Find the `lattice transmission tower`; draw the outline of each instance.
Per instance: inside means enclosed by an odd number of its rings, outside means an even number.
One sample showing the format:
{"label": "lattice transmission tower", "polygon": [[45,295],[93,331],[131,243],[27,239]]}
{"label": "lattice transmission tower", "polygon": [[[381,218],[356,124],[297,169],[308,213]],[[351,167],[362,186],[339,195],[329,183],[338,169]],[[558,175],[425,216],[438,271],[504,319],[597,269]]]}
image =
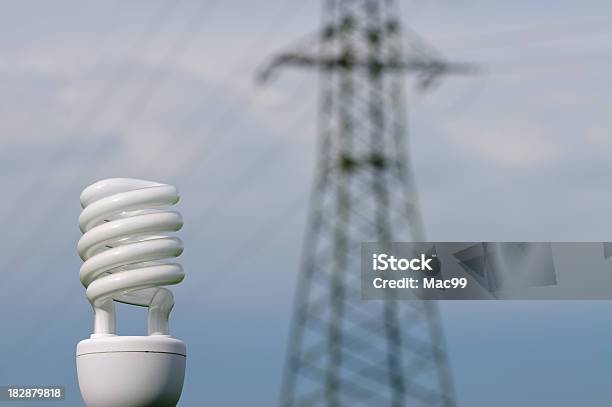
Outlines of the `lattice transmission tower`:
{"label": "lattice transmission tower", "polygon": [[319,136],[318,161],[312,198],[310,220],[304,250],[303,268],[300,274],[280,401],[280,406],[452,406],[456,405],[439,316],[435,303],[422,301],[365,301],[360,298],[360,245],[368,241],[425,241],[407,149],[403,75],[409,71],[416,72],[419,86],[426,88],[443,73],[471,71],[469,66],[448,63],[437,56],[417,38],[404,38],[395,1],[365,0],[328,0],[324,2],[323,27],[314,37],[308,37],[295,49],[276,55],[260,72],[260,79],[266,80],[281,66],[290,65],[318,70],[320,81]]}

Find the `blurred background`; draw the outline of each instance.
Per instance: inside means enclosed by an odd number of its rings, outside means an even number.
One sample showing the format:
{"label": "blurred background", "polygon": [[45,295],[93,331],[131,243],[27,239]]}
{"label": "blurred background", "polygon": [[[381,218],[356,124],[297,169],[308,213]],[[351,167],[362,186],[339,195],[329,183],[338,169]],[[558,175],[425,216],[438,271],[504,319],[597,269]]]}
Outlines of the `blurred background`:
{"label": "blurred background", "polygon": [[[172,334],[188,343],[189,359],[181,406],[269,406],[277,403],[315,160],[317,95],[316,73],[289,71],[265,88],[254,82],[255,71],[270,55],[319,28],[321,5],[319,1],[134,0],[97,2],[63,1],[50,2],[6,1],[0,5],[0,221],[2,225],[0,255],[0,385],[65,385],[67,406],[82,406],[76,380],[75,345],[91,333],[92,313],[77,275],[81,262],[76,253],[80,191],[92,182],[109,177],[136,177],[178,185],[185,225],[181,235],[187,248],[181,259],[188,277],[172,289],[177,302],[171,320]],[[607,241],[612,217],[609,181],[612,171],[610,129],[612,125],[609,73],[612,69],[612,4],[604,1],[482,1],[400,0],[402,22],[448,59],[476,63],[481,69],[477,75],[447,78],[427,93],[418,92],[409,74],[406,81],[411,153],[425,226],[431,241]],[[440,304],[459,406],[602,406],[612,398],[612,378],[609,367],[612,351],[611,305],[607,302],[454,302]],[[146,309],[118,305],[118,332],[124,336],[146,333]]]}

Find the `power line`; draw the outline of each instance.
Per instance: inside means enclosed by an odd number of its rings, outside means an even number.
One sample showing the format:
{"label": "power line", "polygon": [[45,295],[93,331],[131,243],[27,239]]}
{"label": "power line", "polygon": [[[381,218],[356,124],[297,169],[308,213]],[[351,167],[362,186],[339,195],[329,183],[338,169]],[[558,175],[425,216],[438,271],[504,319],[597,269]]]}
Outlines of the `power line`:
{"label": "power line", "polygon": [[[283,10],[283,13],[279,13],[278,17],[281,17],[280,24],[275,19],[273,27],[281,26],[290,22],[292,18],[285,18],[285,11],[292,11],[296,16],[295,12],[299,11],[299,4],[304,4],[299,2],[298,7],[288,8],[287,10]],[[55,203],[55,205],[50,206],[47,211],[36,211],[40,218],[46,218],[48,215],[56,210],[62,202],[59,198],[62,195],[56,191],[55,194],[58,198]],[[28,191],[25,195],[27,199],[15,199],[15,202],[33,202],[32,197],[36,195],[40,195],[40,191],[37,187],[33,187],[28,189]],[[235,112],[236,109],[234,107],[238,98],[237,94],[232,101],[229,109],[224,112],[223,118],[230,119]],[[101,156],[95,156],[93,164],[90,159],[88,162],[88,167],[92,167],[98,161],[98,165],[94,166],[94,170],[103,167],[104,163]],[[250,47],[247,48],[247,50],[254,49],[258,49],[261,44],[263,38],[257,38]],[[212,106],[215,102],[212,102],[202,106],[197,110],[205,111]],[[244,58],[238,66],[239,67],[248,62],[248,58]],[[23,205],[16,208],[20,213],[24,211]],[[248,99],[246,105],[253,103],[252,97]],[[47,178],[45,181],[45,185],[54,184],[53,182],[49,182]],[[75,172],[73,177],[68,181],[74,180],[75,176],[78,176],[79,174]],[[200,143],[195,147],[202,147],[203,143],[201,140]],[[143,103],[143,107],[147,105],[146,103]],[[14,214],[12,213],[16,211],[10,211],[9,213]],[[221,120],[217,120],[217,125]],[[218,140],[221,138],[216,138],[214,140]],[[233,119],[232,123],[236,121]],[[231,73],[227,76],[230,77]],[[204,11],[202,8],[200,11]],[[193,171],[189,173],[193,174]],[[182,167],[185,168],[184,164]],[[290,4],[294,2],[289,2]],[[159,86],[159,82],[157,85]],[[27,208],[25,211],[27,212]],[[195,137],[196,135],[192,136]]]}
{"label": "power line", "polygon": [[[15,197],[12,210],[8,210],[6,217],[10,219],[19,213],[35,213],[41,218],[49,214],[42,211],[32,211],[32,206],[39,204],[38,200],[33,198],[42,195],[50,195],[47,190],[56,185],[62,176],[59,172],[50,173],[50,177],[42,177],[32,180],[25,189],[26,192],[19,197]],[[163,0],[153,14],[146,28],[136,40],[130,48],[130,53],[135,50],[145,48],[149,45],[152,38],[151,29],[160,27],[163,21],[181,1],[173,1]],[[95,103],[75,124],[72,128],[78,128],[80,122],[84,124],[92,121],[102,105],[108,103],[108,99],[112,96],[117,89],[116,85],[125,74],[126,67],[122,67],[115,71],[110,82],[111,86],[105,87]],[[57,149],[51,156],[49,162],[59,161],[66,166],[71,163],[65,158],[69,156],[81,146],[86,144],[85,138],[79,137],[75,137],[77,141],[73,140],[68,144],[67,148]]]}
{"label": "power line", "polygon": [[[52,234],[59,226],[50,215],[63,206],[64,202],[63,195],[60,191],[55,191],[51,202],[46,211],[42,210],[37,210],[34,219],[30,219],[30,223],[37,229],[43,225],[48,226],[47,230]],[[18,243],[17,250],[13,250],[10,257],[3,262],[7,269],[11,269],[22,263],[25,254],[29,251],[28,247],[32,244],[31,238],[28,235]],[[15,198],[15,202],[27,202],[32,204],[39,204],[39,201],[34,197],[42,195],[36,185],[33,185],[26,193],[19,198]],[[89,159],[88,166],[97,169],[102,167],[104,163],[102,156],[96,156],[92,159],[85,155],[82,159]],[[201,17],[208,8],[200,7],[195,15],[197,17]],[[73,171],[68,181],[71,182],[81,174],[77,171]],[[43,179],[40,181],[46,185],[51,185],[55,186],[53,180]],[[42,236],[38,236],[41,241],[46,242]],[[163,11],[168,12],[164,7]],[[60,175],[55,175],[58,179]],[[22,212],[22,208],[17,208]],[[189,20],[194,21],[195,19]]]}

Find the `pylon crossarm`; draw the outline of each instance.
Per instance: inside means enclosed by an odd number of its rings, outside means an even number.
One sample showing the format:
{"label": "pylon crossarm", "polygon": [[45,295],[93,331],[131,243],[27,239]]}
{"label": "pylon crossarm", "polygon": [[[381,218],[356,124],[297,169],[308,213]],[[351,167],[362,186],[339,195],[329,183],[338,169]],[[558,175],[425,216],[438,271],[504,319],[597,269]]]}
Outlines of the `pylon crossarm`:
{"label": "pylon crossarm", "polygon": [[316,67],[324,71],[332,71],[338,69],[343,69],[348,71],[357,70],[364,70],[375,76],[387,72],[397,73],[414,72],[420,75],[420,88],[425,89],[430,87],[435,80],[444,75],[453,74],[464,75],[478,73],[477,67],[471,64],[450,62],[440,59],[432,59],[412,57],[400,59],[394,58],[370,58],[355,59],[353,55],[347,54],[336,56],[330,56],[312,55],[300,53],[286,53],[277,55],[257,73],[257,80],[262,83],[270,81],[279,68],[286,66],[301,67]]}

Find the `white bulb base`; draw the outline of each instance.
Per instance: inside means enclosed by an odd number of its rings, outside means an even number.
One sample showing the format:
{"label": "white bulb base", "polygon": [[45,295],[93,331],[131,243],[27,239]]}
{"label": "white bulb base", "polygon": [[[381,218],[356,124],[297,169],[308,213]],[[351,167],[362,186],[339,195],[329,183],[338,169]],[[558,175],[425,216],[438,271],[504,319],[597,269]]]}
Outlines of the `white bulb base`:
{"label": "white bulb base", "polygon": [[87,407],[171,407],[177,404],[182,391],[186,362],[186,347],[184,342],[166,335],[134,336],[92,335],[92,338],[81,341],[77,346],[77,371],[80,390]]}

